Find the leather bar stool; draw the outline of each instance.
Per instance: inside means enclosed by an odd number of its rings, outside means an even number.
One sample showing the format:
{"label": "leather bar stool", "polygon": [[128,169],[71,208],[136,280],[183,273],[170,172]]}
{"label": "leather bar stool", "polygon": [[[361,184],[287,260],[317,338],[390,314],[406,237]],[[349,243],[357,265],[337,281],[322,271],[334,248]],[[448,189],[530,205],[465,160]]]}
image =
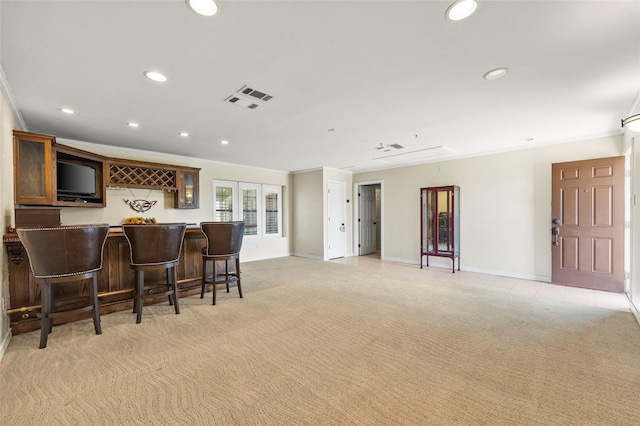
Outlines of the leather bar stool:
{"label": "leather bar stool", "polygon": [[[41,309],[41,326],[40,349],[46,348],[48,336],[52,330],[54,318],[88,311],[92,312],[93,321],[96,334],[101,334],[101,330],[97,284],[97,276],[103,267],[103,252],[109,229],[109,224],[66,226],[43,228],[18,228],[17,233],[27,253],[33,275],[42,284]],[[54,312],[55,305],[53,284],[86,279],[91,280],[88,286],[89,294],[89,305],[80,308]]]}
{"label": "leather bar stool", "polygon": [[[205,236],[207,244],[202,250],[203,270],[201,297],[202,299],[204,296],[206,285],[213,285],[213,299],[212,304],[216,305],[216,284],[225,284],[228,293],[230,285],[237,285],[240,299],[243,297],[241,285],[240,272],[240,252],[244,233],[245,223],[241,221],[234,222],[203,222],[200,224],[201,230]],[[212,262],[212,274],[209,278],[207,274],[207,265]],[[218,269],[224,264],[224,273]],[[229,262],[233,262],[233,270],[230,269]]]}
{"label": "leather bar stool", "polygon": [[[130,247],[130,261],[131,267],[135,272],[135,278],[134,305],[133,312],[137,314],[136,323],[141,323],[143,302],[145,298],[161,294],[168,295],[169,305],[174,305],[176,314],[180,313],[178,300],[177,269],[186,228],[186,223],[168,223],[161,224],[122,225],[122,229]],[[145,271],[166,270],[166,284],[150,283],[145,284]],[[161,285],[167,287],[164,292],[156,293],[155,289]]]}

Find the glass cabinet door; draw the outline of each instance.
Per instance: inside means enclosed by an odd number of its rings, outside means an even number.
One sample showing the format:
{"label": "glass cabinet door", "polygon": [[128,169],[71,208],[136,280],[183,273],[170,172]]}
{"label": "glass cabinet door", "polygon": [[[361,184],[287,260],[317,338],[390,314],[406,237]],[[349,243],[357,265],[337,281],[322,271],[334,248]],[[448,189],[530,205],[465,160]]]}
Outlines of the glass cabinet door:
{"label": "glass cabinet door", "polygon": [[199,169],[185,169],[177,169],[177,177],[176,208],[199,208]]}
{"label": "glass cabinet door", "polygon": [[55,171],[52,160],[52,146],[54,138],[52,136],[35,134],[18,131],[14,131],[14,160],[15,168],[14,172],[15,186],[14,200],[15,204],[36,205],[53,205],[53,175]]}
{"label": "glass cabinet door", "polygon": [[435,205],[435,197],[436,193],[433,191],[429,191],[423,188],[421,197],[422,203],[422,250],[425,251],[431,252],[435,251],[434,240],[435,242],[435,228],[432,226],[434,214],[434,210],[430,207]]}

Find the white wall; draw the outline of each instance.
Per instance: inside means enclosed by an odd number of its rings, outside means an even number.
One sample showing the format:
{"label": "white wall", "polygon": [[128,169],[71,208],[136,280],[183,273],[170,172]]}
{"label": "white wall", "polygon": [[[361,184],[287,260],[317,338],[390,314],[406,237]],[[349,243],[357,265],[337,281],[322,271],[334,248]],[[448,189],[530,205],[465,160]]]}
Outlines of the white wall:
{"label": "white wall", "polygon": [[[354,174],[353,183],[383,180],[384,220],[383,252],[386,259],[419,264],[420,208],[419,188],[428,186],[455,185],[461,186],[461,269],[530,279],[549,280],[551,275],[551,163],[622,155],[622,135],[471,158]],[[431,258],[429,262],[451,268],[451,260]]]}
{"label": "white wall", "polygon": [[[12,131],[19,128],[18,124],[5,95],[4,91],[0,91],[0,206],[0,228],[2,234],[7,233],[7,228],[14,224],[13,207],[13,140]],[[8,268],[7,264],[8,260],[6,251],[3,247],[0,257],[0,269],[1,273],[0,280],[0,360],[11,338],[9,316],[4,313],[9,306],[9,289]]]}
{"label": "white wall", "polygon": [[293,237],[293,254],[297,256],[328,260],[328,181],[345,182],[345,195],[348,202],[345,209],[346,219],[347,239],[345,251],[347,256],[353,255],[352,221],[353,213],[352,208],[353,202],[352,173],[330,168],[324,168],[315,170],[295,173],[293,177]]}
{"label": "white wall", "polygon": [[323,211],[324,207],[323,194],[324,187],[323,176],[323,169],[306,172],[294,173],[293,178],[292,200],[293,204],[292,215],[293,219],[292,230],[292,251],[294,255],[319,259],[324,259],[324,238],[325,232]]}
{"label": "white wall", "polygon": [[[87,223],[108,223],[113,226],[121,225],[127,217],[139,216],[156,218],[160,222],[185,222],[194,224],[213,219],[213,180],[225,180],[278,185],[283,186],[283,238],[244,239],[241,255],[243,261],[249,261],[290,255],[290,197],[291,175],[287,172],[276,171],[209,161],[191,158],[109,146],[57,138],[57,143],[74,147],[105,156],[111,157],[200,168],[200,209],[174,209],[174,193],[157,190],[122,188],[108,188],[106,192],[107,204],[105,208],[62,207],[61,212],[61,220],[63,225]],[[148,211],[140,215],[125,204],[124,199],[143,199],[158,202]]]}

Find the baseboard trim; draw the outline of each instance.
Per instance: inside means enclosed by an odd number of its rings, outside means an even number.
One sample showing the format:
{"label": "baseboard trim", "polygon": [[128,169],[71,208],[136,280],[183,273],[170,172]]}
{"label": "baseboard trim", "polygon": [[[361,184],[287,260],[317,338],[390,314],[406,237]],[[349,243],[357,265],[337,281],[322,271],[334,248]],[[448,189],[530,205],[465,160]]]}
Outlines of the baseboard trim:
{"label": "baseboard trim", "polygon": [[629,294],[626,294],[627,298],[628,298],[629,302],[630,309],[635,318],[639,325],[640,325],[640,310],[634,304],[629,296]]}
{"label": "baseboard trim", "polygon": [[[509,271],[491,270],[481,268],[467,267],[463,264],[460,270],[463,271],[513,278],[535,281],[546,282],[551,282],[551,278],[549,277],[518,273]],[[419,261],[407,259],[386,257],[381,260],[409,264],[420,265]],[[432,258],[430,258],[430,263],[429,268],[433,267],[443,269],[447,269],[451,270],[452,265],[450,261],[446,263],[442,262],[433,262]]]}
{"label": "baseboard trim", "polygon": [[2,360],[7,349],[12,335],[10,331],[5,337],[0,345],[0,361]]}
{"label": "baseboard trim", "polygon": [[242,263],[249,262],[266,260],[279,258],[288,257],[292,255],[289,253],[284,253],[284,254],[265,256],[253,257],[249,259],[245,260],[246,259],[241,259]]}
{"label": "baseboard trim", "polygon": [[292,253],[292,256],[297,257],[307,258],[311,259],[324,261],[325,260],[323,256],[319,256],[302,253]]}

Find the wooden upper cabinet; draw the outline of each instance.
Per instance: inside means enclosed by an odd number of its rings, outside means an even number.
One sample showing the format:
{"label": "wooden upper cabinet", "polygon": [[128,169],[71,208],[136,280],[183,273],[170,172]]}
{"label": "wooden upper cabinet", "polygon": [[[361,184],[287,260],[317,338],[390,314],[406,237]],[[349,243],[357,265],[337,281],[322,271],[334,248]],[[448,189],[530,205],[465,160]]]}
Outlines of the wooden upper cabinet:
{"label": "wooden upper cabinet", "polygon": [[[36,205],[86,207],[105,207],[105,188],[103,178],[103,170],[104,160],[101,156],[77,149],[56,144],[54,136],[37,134],[14,130],[14,203],[18,205]],[[59,179],[60,167],[66,167],[66,173]]]}
{"label": "wooden upper cabinet", "polygon": [[177,171],[177,189],[175,199],[175,207],[184,209],[191,208],[199,208],[199,169],[189,168],[179,168]]}
{"label": "wooden upper cabinet", "polygon": [[53,136],[29,133],[20,131],[14,131],[14,204],[37,205],[54,205],[53,160],[53,151],[52,147],[55,140]]}
{"label": "wooden upper cabinet", "polygon": [[175,193],[175,208],[199,209],[199,168],[194,168],[164,164],[105,157],[72,147],[56,144],[54,136],[30,133],[16,130],[14,134],[14,201],[16,205],[37,205],[79,207],[104,207],[106,203],[106,187],[119,187],[158,189]]}

